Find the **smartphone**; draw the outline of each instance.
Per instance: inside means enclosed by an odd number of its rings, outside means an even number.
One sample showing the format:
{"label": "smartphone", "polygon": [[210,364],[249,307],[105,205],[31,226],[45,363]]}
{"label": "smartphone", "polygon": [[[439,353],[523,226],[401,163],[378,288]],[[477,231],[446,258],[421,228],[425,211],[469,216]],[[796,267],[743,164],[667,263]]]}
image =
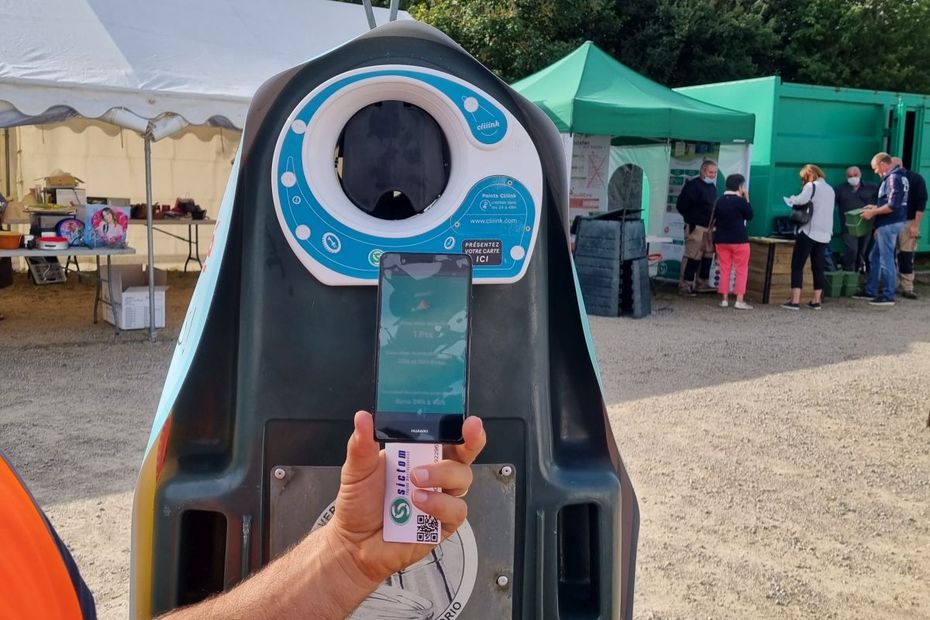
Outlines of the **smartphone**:
{"label": "smartphone", "polygon": [[468,364],[470,344],[470,309],[472,270],[470,256],[462,254],[384,253],[380,259],[374,420],[376,441],[388,442],[463,443],[462,426],[468,410]]}

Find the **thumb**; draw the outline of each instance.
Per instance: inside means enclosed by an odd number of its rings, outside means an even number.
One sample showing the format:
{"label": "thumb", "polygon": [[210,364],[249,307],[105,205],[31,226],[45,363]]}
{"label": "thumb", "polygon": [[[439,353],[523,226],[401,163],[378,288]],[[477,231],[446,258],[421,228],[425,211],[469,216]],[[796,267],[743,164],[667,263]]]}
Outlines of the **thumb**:
{"label": "thumb", "polygon": [[380,447],[373,437],[373,422],[371,414],[365,411],[357,411],[354,418],[354,433],[350,436],[347,446],[346,460],[343,466],[341,478],[343,484],[351,483],[366,478],[378,467]]}

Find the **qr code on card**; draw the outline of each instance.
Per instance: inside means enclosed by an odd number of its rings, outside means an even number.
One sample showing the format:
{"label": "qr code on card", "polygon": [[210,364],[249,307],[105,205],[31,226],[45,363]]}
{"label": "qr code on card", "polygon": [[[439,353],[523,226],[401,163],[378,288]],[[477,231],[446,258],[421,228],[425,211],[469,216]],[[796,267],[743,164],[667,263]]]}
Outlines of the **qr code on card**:
{"label": "qr code on card", "polygon": [[439,523],[436,518],[428,515],[417,515],[417,532],[416,536],[417,542],[424,543],[439,543]]}

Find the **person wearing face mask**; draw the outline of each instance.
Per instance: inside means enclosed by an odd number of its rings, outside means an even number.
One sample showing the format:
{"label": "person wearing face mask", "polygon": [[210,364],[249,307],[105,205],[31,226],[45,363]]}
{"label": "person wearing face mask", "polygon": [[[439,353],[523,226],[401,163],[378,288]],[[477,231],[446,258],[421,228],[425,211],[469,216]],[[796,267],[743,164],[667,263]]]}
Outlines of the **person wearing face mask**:
{"label": "person wearing face mask", "polygon": [[876,203],[878,194],[878,185],[863,180],[860,168],[856,166],[852,166],[846,169],[846,181],[834,186],[836,204],[839,209],[843,230],[842,236],[846,248],[843,255],[842,264],[843,269],[847,271],[860,271],[864,269],[866,252],[870,238],[868,235],[857,237],[851,234],[845,220],[845,213]]}
{"label": "person wearing face mask", "polygon": [[713,293],[717,290],[710,286],[709,280],[713,254],[705,240],[712,213],[713,206],[717,198],[716,182],[717,174],[717,165],[715,161],[708,159],[702,162],[699,175],[685,183],[675,205],[684,220],[684,252],[682,262],[682,276],[679,286],[680,293],[689,296],[699,293]]}

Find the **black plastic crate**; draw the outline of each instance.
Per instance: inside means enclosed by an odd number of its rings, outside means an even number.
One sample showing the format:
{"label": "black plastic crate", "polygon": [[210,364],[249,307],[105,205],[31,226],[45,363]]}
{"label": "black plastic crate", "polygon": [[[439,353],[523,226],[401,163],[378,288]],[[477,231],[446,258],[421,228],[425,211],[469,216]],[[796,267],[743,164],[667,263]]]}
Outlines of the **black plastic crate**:
{"label": "black plastic crate", "polygon": [[619,222],[587,220],[583,220],[578,224],[575,242],[575,257],[605,258],[619,261],[621,246],[622,227]]}
{"label": "black plastic crate", "polygon": [[582,289],[582,296],[587,314],[612,317],[619,316],[619,306],[617,296],[603,289],[589,289],[588,290]]}
{"label": "black plastic crate", "polygon": [[622,227],[621,260],[629,260],[640,259],[646,257],[646,243],[645,226],[642,220],[623,221]]}
{"label": "black plastic crate", "polygon": [[648,268],[648,259],[643,258],[623,262],[621,282],[618,298],[620,305],[621,313],[630,315],[634,318],[641,318],[651,314],[651,289]]}
{"label": "black plastic crate", "polygon": [[609,274],[605,273],[587,273],[583,275],[579,274],[579,281],[583,290],[590,287],[599,288],[611,288],[618,291],[621,286],[621,281],[618,273]]}
{"label": "black plastic crate", "polygon": [[583,272],[585,274],[611,275],[616,274],[619,279],[620,271],[620,262],[617,260],[592,257],[575,256],[574,261],[580,280]]}

